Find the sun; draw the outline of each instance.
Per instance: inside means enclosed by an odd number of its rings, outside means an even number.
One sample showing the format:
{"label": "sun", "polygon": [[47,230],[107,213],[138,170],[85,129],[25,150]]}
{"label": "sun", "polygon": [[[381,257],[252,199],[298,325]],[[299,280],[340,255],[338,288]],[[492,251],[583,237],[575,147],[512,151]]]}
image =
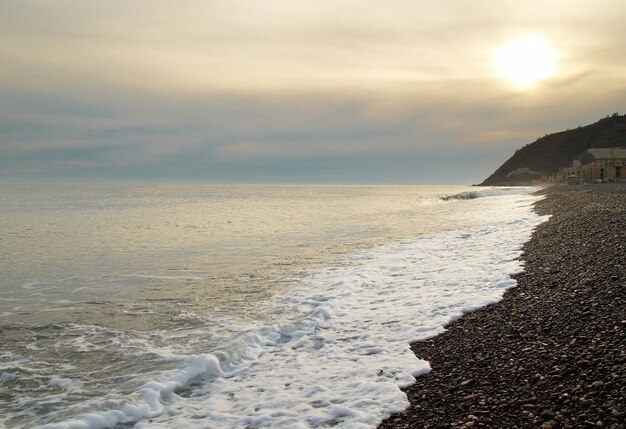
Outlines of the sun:
{"label": "sun", "polygon": [[498,69],[502,76],[514,83],[518,88],[523,89],[529,88],[538,81],[548,78],[554,74],[557,55],[548,42],[544,39],[536,37],[527,37],[514,40],[497,51],[496,56],[496,61]]}

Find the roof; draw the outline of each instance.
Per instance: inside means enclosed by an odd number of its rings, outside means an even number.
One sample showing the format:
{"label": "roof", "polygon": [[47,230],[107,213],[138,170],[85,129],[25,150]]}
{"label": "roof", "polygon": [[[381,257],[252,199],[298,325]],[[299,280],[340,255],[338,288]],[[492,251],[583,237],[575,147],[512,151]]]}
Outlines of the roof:
{"label": "roof", "polygon": [[599,159],[606,159],[604,160],[613,159],[626,159],[626,148],[620,147],[618,148],[596,148],[588,149],[588,151],[594,158]]}

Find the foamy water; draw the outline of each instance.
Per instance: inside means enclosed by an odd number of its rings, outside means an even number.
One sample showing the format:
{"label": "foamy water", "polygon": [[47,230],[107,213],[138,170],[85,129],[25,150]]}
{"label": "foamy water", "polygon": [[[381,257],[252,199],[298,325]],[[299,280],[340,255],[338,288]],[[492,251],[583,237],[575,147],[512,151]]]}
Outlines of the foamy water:
{"label": "foamy water", "polygon": [[[189,195],[175,210],[180,227],[197,226],[200,218],[219,223],[213,211],[222,211],[231,222],[239,222],[240,233],[191,235],[178,247],[158,241],[158,249],[170,248],[152,267],[144,261],[146,251],[135,248],[129,261],[114,255],[99,267],[85,269],[80,256],[73,253],[75,270],[54,266],[30,277],[15,269],[4,280],[2,314],[4,348],[0,357],[1,419],[8,427],[103,428],[129,424],[133,427],[237,428],[272,427],[305,428],[321,427],[372,428],[391,413],[409,405],[400,388],[431,369],[410,351],[409,342],[442,333],[443,326],[466,312],[499,300],[506,289],[515,285],[510,275],[523,269],[517,256],[534,227],[544,220],[532,212],[531,205],[537,198],[522,190],[442,188],[291,188],[255,190],[211,189],[225,198],[189,203]],[[132,229],[137,207],[129,207],[135,196],[112,210],[110,201],[104,205],[109,213],[125,214],[126,227]],[[153,216],[173,200],[166,195],[139,205],[139,211]],[[97,221],[85,230],[103,228],[103,207],[91,207],[81,217]],[[122,244],[114,235],[98,245],[109,252]],[[163,235],[163,216],[142,222]],[[203,244],[209,254],[225,254],[222,260],[202,257]],[[6,209],[2,222],[19,224]],[[148,244],[156,238],[142,231],[139,235]],[[203,189],[186,190],[196,197],[208,193]],[[42,218],[59,220],[44,209]],[[229,256],[227,249],[237,250],[240,243],[242,251]],[[78,247],[90,245],[73,236]],[[282,213],[282,220],[264,218]],[[21,228],[36,228],[36,221]],[[177,235],[170,230],[165,241]],[[247,206],[257,213],[244,212]]]}

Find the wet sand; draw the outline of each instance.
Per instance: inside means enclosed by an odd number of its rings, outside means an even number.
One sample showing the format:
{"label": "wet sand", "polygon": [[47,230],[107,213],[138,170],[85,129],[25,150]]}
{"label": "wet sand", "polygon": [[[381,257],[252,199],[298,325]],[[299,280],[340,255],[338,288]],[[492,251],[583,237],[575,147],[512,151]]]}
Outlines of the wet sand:
{"label": "wet sand", "polygon": [[430,361],[433,370],[406,390],[411,405],[405,412],[393,415],[380,425],[380,429],[401,428],[593,428],[625,428],[626,413],[626,184],[554,187],[543,190],[547,197],[536,204],[537,213],[553,215],[550,220],[537,228],[532,238],[524,247],[525,272],[515,276],[519,286],[508,291],[502,301],[469,314],[448,326],[445,334],[411,345],[417,356]]}

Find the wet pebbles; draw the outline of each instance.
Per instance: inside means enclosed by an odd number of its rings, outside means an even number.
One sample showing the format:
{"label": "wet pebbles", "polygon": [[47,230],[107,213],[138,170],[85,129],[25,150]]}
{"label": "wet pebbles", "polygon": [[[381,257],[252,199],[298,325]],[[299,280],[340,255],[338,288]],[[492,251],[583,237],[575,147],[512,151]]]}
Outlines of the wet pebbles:
{"label": "wet pebbles", "polygon": [[516,276],[519,285],[506,293],[502,301],[469,314],[448,326],[445,333],[432,339],[411,345],[417,356],[431,362],[432,372],[420,378],[406,392],[412,405],[405,412],[393,415],[382,423],[380,428],[570,428],[626,428],[626,185],[548,188],[545,199],[536,204],[536,210],[542,214],[552,214],[552,218],[538,228],[524,248],[525,272]]}

